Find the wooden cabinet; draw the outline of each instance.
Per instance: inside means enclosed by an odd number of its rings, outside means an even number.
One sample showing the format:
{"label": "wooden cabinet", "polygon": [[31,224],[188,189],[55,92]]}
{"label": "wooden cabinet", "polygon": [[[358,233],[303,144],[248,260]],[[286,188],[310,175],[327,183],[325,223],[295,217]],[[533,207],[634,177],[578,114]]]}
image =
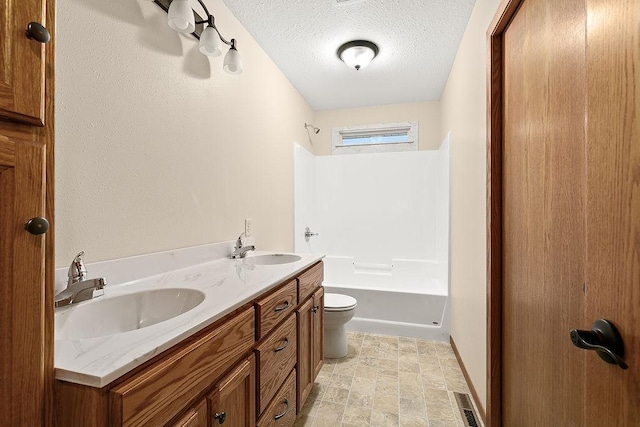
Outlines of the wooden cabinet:
{"label": "wooden cabinet", "polygon": [[313,294],[314,307],[313,314],[312,334],[313,338],[312,354],[313,380],[317,377],[322,367],[323,363],[324,339],[323,329],[324,323],[324,289],[320,286]]}
{"label": "wooden cabinet", "polygon": [[[55,22],[55,0],[6,0],[0,3],[0,346],[2,353],[0,360],[0,411],[4,424],[37,426],[52,423],[53,375],[53,283],[54,261],[53,223],[47,234],[33,235],[23,228],[26,222],[35,217],[53,218],[53,92],[54,51],[52,42],[44,45],[27,38],[24,31],[32,20],[46,25],[48,21]],[[49,30],[53,37],[54,27]]]}
{"label": "wooden cabinet", "polygon": [[43,127],[45,116],[45,45],[27,37],[26,32],[27,27],[30,22],[37,22],[46,26],[45,14],[46,10],[45,0],[6,0],[0,4],[0,84],[0,117],[14,121]]}
{"label": "wooden cabinet", "polygon": [[233,371],[220,381],[215,391],[211,397],[207,399],[209,402],[209,417],[212,427],[222,423],[227,427],[255,427],[255,357],[251,356],[236,367]]}
{"label": "wooden cabinet", "polygon": [[150,366],[142,375],[138,375],[110,390],[111,418],[123,426],[134,425],[163,425],[181,411],[195,396],[210,388],[217,378],[236,363],[238,359],[251,350],[254,342],[254,309],[248,308],[219,326],[207,331],[198,338],[178,351]]}
{"label": "wooden cabinet", "polygon": [[45,362],[42,346],[45,341],[43,322],[44,318],[44,235],[32,235],[25,230],[24,225],[28,219],[45,215],[45,150],[43,144],[0,140],[0,346],[3,350],[0,359],[0,411],[10,425],[35,425],[41,423],[44,405],[44,395],[33,391],[43,390],[45,380],[43,373]]}
{"label": "wooden cabinet", "polygon": [[297,337],[295,316],[291,315],[286,321],[256,347],[256,351],[258,367],[258,404],[259,412],[262,413],[281,386],[284,379],[282,374],[287,374],[293,369],[296,364],[297,356]]}
{"label": "wooden cabinet", "polygon": [[301,304],[296,312],[298,331],[297,400],[297,410],[300,412],[312,388],[314,382],[323,364],[323,325],[324,293],[323,289],[316,284],[316,288],[311,297]]}

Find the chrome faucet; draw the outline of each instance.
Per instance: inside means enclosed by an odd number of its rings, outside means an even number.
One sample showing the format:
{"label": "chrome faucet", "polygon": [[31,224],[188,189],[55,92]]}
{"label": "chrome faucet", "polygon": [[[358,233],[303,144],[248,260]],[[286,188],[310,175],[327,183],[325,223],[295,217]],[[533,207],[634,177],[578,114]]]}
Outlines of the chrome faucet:
{"label": "chrome faucet", "polygon": [[68,280],[66,289],[55,296],[55,308],[60,307],[92,299],[94,290],[102,290],[108,284],[105,278],[86,279],[87,273],[82,257],[84,254],[84,250],[76,255],[69,268],[68,273]]}
{"label": "chrome faucet", "polygon": [[233,252],[230,254],[229,258],[236,259],[245,258],[248,251],[255,251],[255,245],[243,246],[242,236],[246,233],[242,233],[238,238]]}

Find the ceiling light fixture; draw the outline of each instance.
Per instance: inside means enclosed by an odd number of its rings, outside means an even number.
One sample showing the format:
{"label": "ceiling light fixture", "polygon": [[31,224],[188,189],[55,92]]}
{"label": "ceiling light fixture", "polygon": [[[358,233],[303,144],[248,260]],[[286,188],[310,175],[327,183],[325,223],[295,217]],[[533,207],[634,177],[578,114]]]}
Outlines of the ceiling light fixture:
{"label": "ceiling light fixture", "polygon": [[340,59],[348,66],[357,70],[366,67],[377,55],[379,50],[377,45],[373,42],[362,40],[354,40],[346,43],[339,47],[337,54]]}
{"label": "ceiling light fixture", "polygon": [[223,63],[223,68],[227,73],[236,75],[242,73],[242,62],[236,47],[238,42],[235,39],[227,40],[221,35],[215,24],[215,18],[210,13],[202,0],[197,0],[205,12],[207,18],[203,20],[190,6],[188,0],[155,0],[154,2],[166,12],[168,13],[168,23],[169,27],[178,32],[185,33],[190,33],[199,40],[199,51],[203,54],[209,56],[216,57],[222,55],[222,47],[221,42],[231,47],[225,56]]}

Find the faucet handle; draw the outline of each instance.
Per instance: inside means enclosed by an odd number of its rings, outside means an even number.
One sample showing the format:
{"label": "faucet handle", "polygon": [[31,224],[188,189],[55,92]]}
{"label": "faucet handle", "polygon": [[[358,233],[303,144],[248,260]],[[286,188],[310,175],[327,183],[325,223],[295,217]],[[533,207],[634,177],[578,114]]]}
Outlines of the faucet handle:
{"label": "faucet handle", "polygon": [[246,235],[245,234],[243,231],[240,236],[238,238],[236,242],[236,250],[242,248],[243,246],[242,236]]}
{"label": "faucet handle", "polygon": [[86,278],[87,272],[82,258],[85,252],[82,251],[76,255],[70,266],[68,271],[69,283],[72,283],[84,280]]}

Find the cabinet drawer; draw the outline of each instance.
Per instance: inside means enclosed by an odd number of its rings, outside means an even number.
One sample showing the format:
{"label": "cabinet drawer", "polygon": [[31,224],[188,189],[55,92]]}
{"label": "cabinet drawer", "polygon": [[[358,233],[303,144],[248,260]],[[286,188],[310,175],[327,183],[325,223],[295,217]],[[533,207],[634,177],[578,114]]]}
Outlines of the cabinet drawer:
{"label": "cabinet drawer", "polygon": [[124,383],[117,386],[110,391],[110,407],[112,424],[128,426],[133,425],[163,425],[185,408],[192,398],[212,385],[216,379],[234,364],[239,358],[250,350],[254,342],[254,308],[249,308],[198,338],[177,352],[157,362]]}
{"label": "cabinet drawer", "polygon": [[281,388],[278,392],[257,423],[257,427],[280,427],[291,426],[295,423],[296,417],[296,372],[294,368],[289,375]]}
{"label": "cabinet drawer", "polygon": [[295,315],[292,315],[263,342],[256,347],[256,352],[258,360],[258,412],[262,413],[265,409],[282,384],[284,377],[283,373],[290,372],[296,364],[297,348],[296,319]]}
{"label": "cabinet drawer", "polygon": [[305,299],[312,294],[315,289],[322,284],[323,280],[323,262],[321,261],[305,272],[299,276],[298,281],[298,299],[301,303]]}
{"label": "cabinet drawer", "polygon": [[257,331],[257,339],[259,340],[266,336],[268,332],[282,320],[286,318],[288,314],[294,311],[297,304],[297,296],[296,281],[294,279],[282,286],[274,293],[264,298],[259,299],[256,303],[256,313],[258,326]]}

